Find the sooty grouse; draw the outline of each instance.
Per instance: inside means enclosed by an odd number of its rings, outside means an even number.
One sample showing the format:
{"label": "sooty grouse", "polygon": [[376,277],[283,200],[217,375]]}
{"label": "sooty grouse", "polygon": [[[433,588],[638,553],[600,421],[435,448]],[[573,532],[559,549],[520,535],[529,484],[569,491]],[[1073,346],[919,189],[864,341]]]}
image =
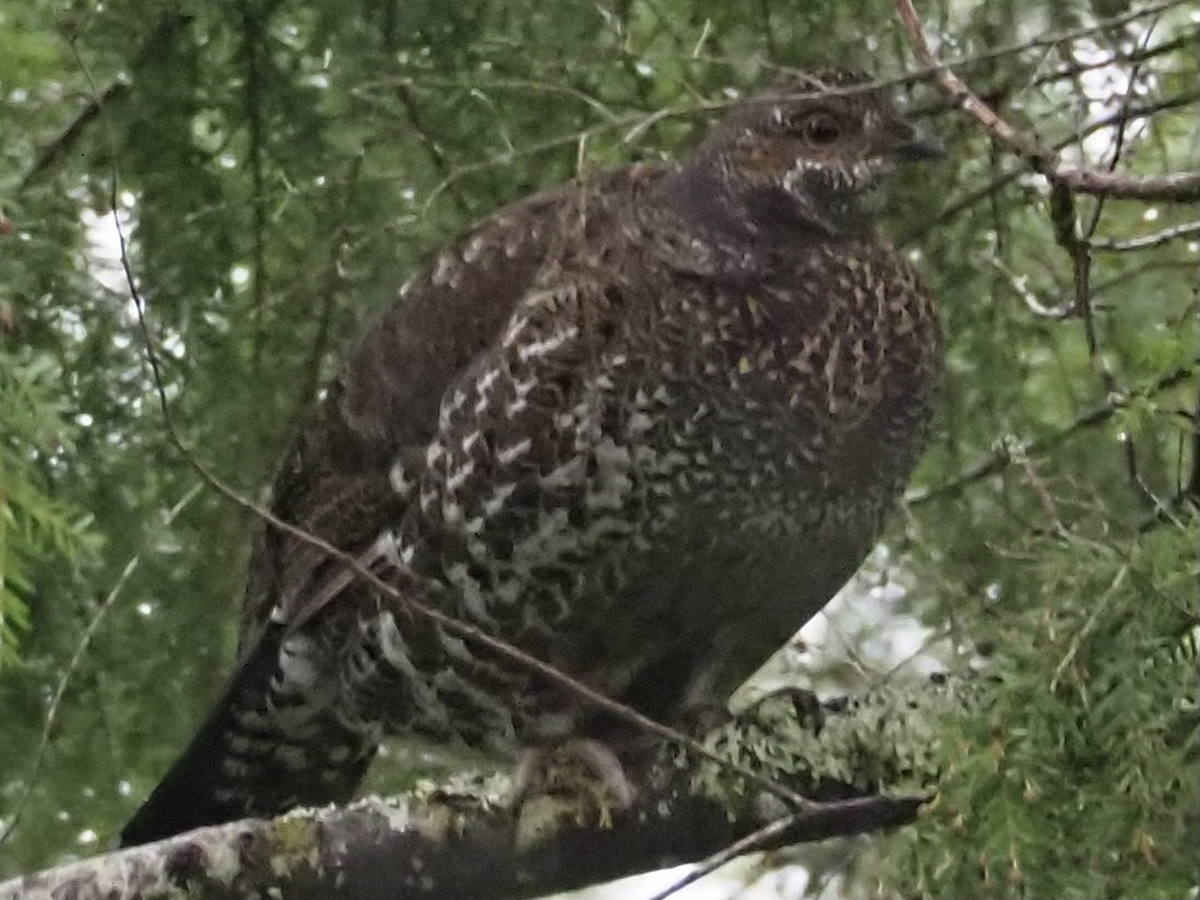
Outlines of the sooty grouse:
{"label": "sooty grouse", "polygon": [[[609,696],[668,723],[725,697],[828,601],[861,563],[921,448],[940,376],[940,341],[933,300],[906,260],[871,234],[881,180],[899,163],[941,154],[940,144],[902,119],[885,97],[844,73],[795,78],[735,107],[692,154],[675,166],[642,165],[568,184],[496,212],[436,257],[364,339],[291,449],[274,488],[273,514],[348,551],[417,599],[516,645]],[[221,701],[190,746],[121,835],[129,846],[196,826],[351,797],[383,733],[400,730],[512,752],[572,740],[618,748],[613,721],[507,658],[400,608],[310,543],[268,526],[254,554],[242,634],[242,659]]]}

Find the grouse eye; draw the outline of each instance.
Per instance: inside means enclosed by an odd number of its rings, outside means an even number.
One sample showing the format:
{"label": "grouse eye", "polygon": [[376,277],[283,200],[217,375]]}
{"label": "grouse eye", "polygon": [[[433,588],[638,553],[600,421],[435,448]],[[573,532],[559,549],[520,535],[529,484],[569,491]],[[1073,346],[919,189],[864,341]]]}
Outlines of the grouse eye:
{"label": "grouse eye", "polygon": [[838,122],[830,115],[826,113],[817,113],[805,119],[804,128],[804,134],[807,140],[814,145],[822,146],[831,144],[841,136],[842,131]]}

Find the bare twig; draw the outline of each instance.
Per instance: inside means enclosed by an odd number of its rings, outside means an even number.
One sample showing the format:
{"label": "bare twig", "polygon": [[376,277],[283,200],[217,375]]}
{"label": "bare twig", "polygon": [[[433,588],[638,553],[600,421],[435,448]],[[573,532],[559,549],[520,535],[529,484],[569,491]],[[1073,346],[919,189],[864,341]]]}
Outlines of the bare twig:
{"label": "bare twig", "polygon": [[1186,172],[1160,176],[1141,177],[1079,167],[1060,168],[1056,153],[1042,145],[1030,135],[1014,127],[974,93],[951,69],[940,64],[932,52],[912,0],[894,0],[897,12],[920,62],[932,75],[934,81],[948,97],[975,119],[989,136],[1021,157],[1031,169],[1043,175],[1054,184],[1070,191],[1116,198],[1172,202],[1200,202],[1200,172]]}
{"label": "bare twig", "polygon": [[89,125],[99,117],[105,107],[128,94],[129,86],[124,80],[118,80],[110,84],[103,91],[95,93],[59,134],[40,149],[33,164],[21,179],[18,192],[24,191],[42,175],[71,153],[86,132]]}
{"label": "bare twig", "polygon": [[336,222],[329,239],[328,254],[322,271],[317,276],[321,286],[317,294],[321,297],[320,308],[316,318],[315,334],[307,355],[294,405],[298,416],[308,409],[318,395],[321,382],[321,365],[329,347],[339,284],[343,274],[343,266],[350,229],[351,199],[363,166],[363,154],[357,154],[351,159],[339,196],[330,199],[331,217]]}
{"label": "bare twig", "polygon": [[1160,176],[1137,177],[1087,168],[1062,168],[1045,174],[1052,180],[1073,191],[1116,199],[1154,202],[1194,203],[1200,200],[1200,172],[1183,172]]}
{"label": "bare twig", "polygon": [[[1071,260],[1074,297],[1072,307],[1081,320],[1090,363],[1100,378],[1106,396],[1120,396],[1124,393],[1111,368],[1100,354],[1091,286],[1091,261],[1090,243],[1103,213],[1106,197],[1098,197],[1087,225],[1081,226],[1073,192],[1061,183],[1053,183],[1051,190],[1049,209],[1055,240]],[[1111,174],[1119,163],[1124,146],[1128,119],[1126,115],[1118,123],[1111,157],[1106,167],[1106,174]],[[1131,436],[1124,434],[1119,437],[1132,484],[1141,484],[1137,475],[1136,452]],[[1136,75],[1131,75],[1127,89],[1121,101],[1120,112],[1127,113]]]}
{"label": "bare twig", "polygon": [[[1122,100],[1116,141],[1112,159],[1106,168],[1060,167],[1057,150],[1046,147],[1030,135],[1014,127],[983,101],[949,68],[941,67],[932,75],[942,92],[973,117],[994,141],[1019,155],[1030,169],[1046,177],[1051,183],[1049,206],[1055,239],[1071,259],[1074,296],[1070,309],[1081,318],[1090,357],[1109,397],[1124,393],[1099,351],[1092,305],[1090,240],[1099,222],[1103,202],[1108,198],[1153,201],[1195,202],[1200,199],[1200,172],[1185,172],[1162,176],[1141,177],[1125,175],[1115,171],[1125,144],[1125,126],[1130,118],[1131,96],[1136,73],[1130,80],[1130,88]],[[916,54],[924,66],[933,70],[938,65],[911,0],[895,0],[895,7]],[[1136,448],[1131,437],[1123,436],[1121,440],[1129,481],[1140,497],[1166,515],[1166,504],[1148,486],[1138,471]],[[1099,203],[1086,227],[1081,231],[1075,205],[1076,192],[1098,196]]]}
{"label": "bare twig", "polygon": [[1170,228],[1148,235],[1121,240],[1104,240],[1091,242],[1091,249],[1095,252],[1118,252],[1137,251],[1161,246],[1178,239],[1200,237],[1200,222],[1192,222]]}
{"label": "bare twig", "polygon": [[802,843],[834,836],[840,830],[842,836],[876,831],[911,820],[920,804],[912,798],[896,798],[873,796],[824,803],[821,809],[797,812],[774,820],[748,835],[727,845],[697,864],[695,868],[647,900],[665,900],[736,858],[752,853],[775,849],[790,844]]}
{"label": "bare twig", "polygon": [[[453,167],[435,138],[429,132],[413,95],[411,81],[403,80],[397,84],[396,95],[407,115],[409,128],[416,136],[420,145],[424,150],[434,168],[443,180],[449,179],[453,171]],[[452,186],[448,191],[459,212],[465,215],[472,215],[472,208],[463,192]]]}
{"label": "bare twig", "polygon": [[[910,491],[904,498],[905,505],[916,506],[937,499],[956,496],[973,483],[1000,472],[1022,456],[1036,456],[1054,447],[1083,430],[1104,423],[1121,409],[1127,406],[1132,397],[1111,397],[1104,402],[1078,417],[1065,427],[1043,438],[1020,442],[1015,450],[1011,445],[1001,441],[997,449],[968,466],[947,482]],[[1179,369],[1164,376],[1145,389],[1136,393],[1133,397],[1149,397],[1196,377],[1197,373],[1193,366]]]}
{"label": "bare twig", "polygon": [[[1200,101],[1200,91],[1190,90],[1178,95],[1149,102],[1143,102],[1095,119],[1050,146],[1056,153],[1087,136],[1127,120],[1148,117],[1160,112],[1177,109],[1193,105]],[[1016,165],[998,175],[987,183],[946,206],[937,215],[923,223],[917,228],[898,237],[897,244],[903,245],[917,239],[927,232],[951,220],[1026,174],[1027,168],[1022,165]]]}
{"label": "bare twig", "polygon": [[1193,418],[1193,425],[1190,475],[1186,484],[1180,491],[1181,497],[1190,501],[1200,507],[1200,399],[1198,399],[1196,411]]}
{"label": "bare twig", "polygon": [[1042,508],[1044,515],[1051,523],[1054,534],[1061,536],[1067,534],[1068,530],[1065,526],[1058,511],[1058,507],[1053,495],[1045,481],[1038,472],[1034,461],[1027,456],[1022,456],[1021,464],[1029,484]]}
{"label": "bare twig", "polygon": [[114,585],[97,607],[88,622],[65,669],[59,679],[49,704],[32,766],[23,780],[23,791],[15,802],[5,824],[0,830],[0,847],[4,844],[18,828],[25,809],[37,786],[64,696],[99,628],[123,591],[125,586],[141,564],[149,544],[160,537],[161,529],[169,527],[199,494],[203,485],[197,482],[164,515],[156,530],[145,540],[142,548],[128,560]]}
{"label": "bare twig", "polygon": [[[906,84],[922,81],[935,72],[943,68],[966,69],[1025,52],[1054,46],[1064,42],[1092,36],[1103,33],[1142,19],[1160,15],[1168,10],[1192,4],[1195,0],[1166,0],[1162,2],[1144,6],[1110,17],[1097,20],[1092,24],[1048,33],[1032,39],[1025,39],[982,51],[952,58],[891,79],[888,84]],[[694,57],[700,61],[739,66],[743,64],[744,60],[717,55],[698,54]],[[768,66],[767,70],[783,72],[797,71],[786,66]]]}
{"label": "bare twig", "polygon": [[925,36],[919,16],[910,0],[895,0],[896,9],[907,34],[922,66],[933,74],[933,80],[953,102],[975,118],[989,135],[1031,162],[1036,170],[1044,174],[1053,167],[1054,158],[1029,137],[1012,126],[975,95],[951,69],[942,65],[934,55]]}
{"label": "bare twig", "polygon": [[1073,304],[1069,301],[1052,306],[1045,304],[1029,286],[1027,276],[1013,271],[1004,263],[998,249],[987,257],[990,263],[1003,275],[1007,285],[1022,301],[1026,307],[1033,315],[1044,318],[1059,320],[1071,317],[1075,311]]}
{"label": "bare twig", "polygon": [[[1149,46],[1143,44],[1132,50],[1126,51],[1120,47],[1110,48],[1111,54],[1098,59],[1090,59],[1083,61],[1075,59],[1052,71],[1039,75],[1026,86],[1032,88],[1040,87],[1070,78],[1075,78],[1084,73],[1112,66],[1116,63],[1135,65],[1165,54],[1171,53],[1197,43],[1200,39],[1200,30],[1194,29],[1183,33],[1171,40]],[[1154,14],[1143,9],[1138,15],[1147,16]]]}
{"label": "bare twig", "polygon": [[1073,637],[1067,651],[1061,659],[1049,684],[1048,692],[1053,693],[1057,690],[1059,680],[1074,660],[1085,638],[1091,633],[1103,612],[1126,579],[1129,573],[1129,563],[1125,563],[1119,570],[1106,590],[1094,604],[1089,617]]}
{"label": "bare twig", "polygon": [[243,108],[248,126],[248,153],[251,184],[252,238],[252,295],[251,312],[253,327],[251,360],[253,377],[257,381],[260,377],[266,338],[267,297],[268,279],[266,256],[267,233],[266,142],[263,103],[262,42],[268,26],[268,13],[252,0],[241,0],[242,40],[241,53],[244,70]]}

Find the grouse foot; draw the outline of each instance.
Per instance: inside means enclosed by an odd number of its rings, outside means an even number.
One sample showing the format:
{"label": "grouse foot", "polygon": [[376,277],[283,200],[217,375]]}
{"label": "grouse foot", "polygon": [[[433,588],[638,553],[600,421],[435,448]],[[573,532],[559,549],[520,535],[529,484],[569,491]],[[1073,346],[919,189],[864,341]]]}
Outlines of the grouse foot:
{"label": "grouse foot", "polygon": [[513,806],[517,816],[517,850],[530,850],[566,826],[597,825],[604,828],[611,827],[613,815],[629,808],[633,803],[636,793],[620,760],[610,748],[596,740],[587,738],[574,738],[562,742],[530,748],[523,751],[514,776]]}

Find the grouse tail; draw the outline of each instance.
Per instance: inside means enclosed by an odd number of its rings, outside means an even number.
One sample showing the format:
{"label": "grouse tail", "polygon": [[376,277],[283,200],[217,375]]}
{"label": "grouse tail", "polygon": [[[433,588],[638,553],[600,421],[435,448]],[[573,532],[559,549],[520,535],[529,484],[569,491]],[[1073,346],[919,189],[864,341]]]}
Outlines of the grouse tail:
{"label": "grouse tail", "polygon": [[130,847],[164,839],[195,828],[250,817],[271,817],[296,806],[346,802],[352,796],[377,748],[378,738],[348,724],[338,717],[337,678],[322,678],[321,649],[312,639],[287,635],[284,626],[272,622],[229,680],[221,698],[186,749],[121,832],[120,847]]}

